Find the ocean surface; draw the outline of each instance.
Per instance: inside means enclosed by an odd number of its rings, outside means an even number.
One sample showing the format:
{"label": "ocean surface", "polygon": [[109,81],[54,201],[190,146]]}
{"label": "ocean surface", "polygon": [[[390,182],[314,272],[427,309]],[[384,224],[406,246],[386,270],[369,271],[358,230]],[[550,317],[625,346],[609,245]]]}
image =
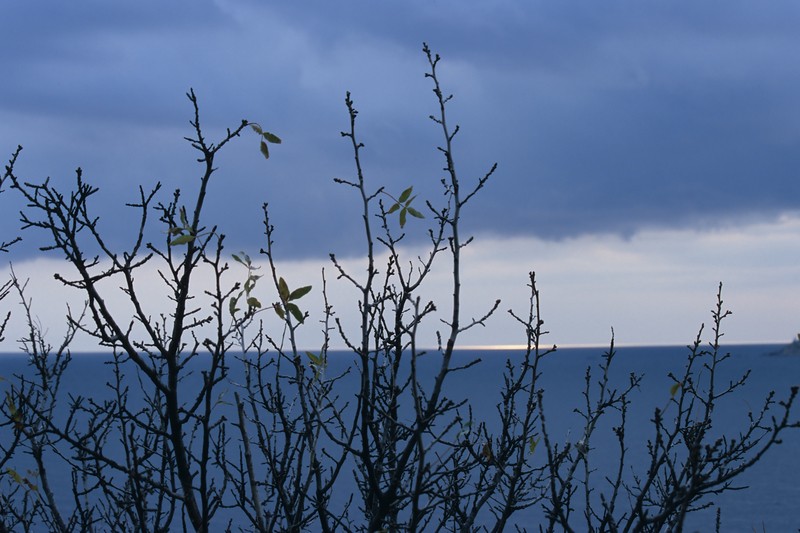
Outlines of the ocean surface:
{"label": "ocean surface", "polygon": [[[786,434],[782,444],[773,449],[752,469],[740,477],[738,485],[747,489],[727,492],[714,498],[714,503],[722,508],[722,531],[795,532],[800,526],[800,429]],[[717,412],[715,430],[734,436],[747,427],[747,412],[759,410],[766,395],[775,390],[777,399],[785,398],[791,386],[800,384],[800,356],[769,355],[779,349],[780,345],[725,346],[732,356],[721,366],[720,385],[736,379],[750,368],[751,372],[745,387],[721,402]],[[611,370],[612,379],[619,389],[624,387],[631,372],[644,375],[640,389],[634,392],[626,434],[632,460],[640,463],[645,459],[645,441],[653,435],[651,419],[655,407],[663,407],[669,399],[671,381],[667,376],[668,372],[680,373],[689,350],[685,347],[620,347]],[[545,390],[544,403],[551,437],[556,441],[576,441],[581,431],[581,420],[572,410],[582,405],[586,368],[593,367],[593,376],[600,376],[597,367],[602,361],[603,348],[561,348],[542,361],[540,386]],[[502,372],[507,359],[518,360],[519,354],[512,351],[488,350],[469,350],[456,353],[456,364],[480,358],[482,362],[453,376],[447,389],[450,398],[471,400],[476,420],[496,420],[495,405],[499,399]],[[102,364],[106,356],[95,354],[73,354],[73,360],[66,373],[63,393],[102,398],[109,395],[106,383],[110,376],[110,366]],[[600,472],[613,466],[617,457],[617,445],[610,427],[618,421],[612,416],[608,424],[600,426],[592,441],[593,466]],[[0,377],[13,381],[13,374],[28,373],[25,354],[0,354]],[[713,531],[715,508],[689,515],[686,531]],[[541,509],[534,508],[516,514],[516,525],[534,530],[543,517]],[[334,375],[344,370],[352,361],[352,355],[332,351],[329,357],[328,375]],[[63,481],[64,495],[62,501],[69,500],[66,476]],[[0,380],[0,392],[4,395],[10,382]],[[349,385],[346,380],[338,390],[344,396]],[[796,405],[794,420],[800,419],[800,405]],[[433,353],[424,357],[435,363]],[[428,367],[430,372],[438,365],[432,364]],[[585,528],[578,521],[577,530]]]}

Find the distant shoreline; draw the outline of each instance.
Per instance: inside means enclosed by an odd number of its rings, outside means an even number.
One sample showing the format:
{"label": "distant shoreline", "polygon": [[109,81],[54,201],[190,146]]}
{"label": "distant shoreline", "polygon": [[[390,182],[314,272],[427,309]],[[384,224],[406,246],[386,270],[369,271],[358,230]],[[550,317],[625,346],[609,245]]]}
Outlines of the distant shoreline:
{"label": "distant shoreline", "polygon": [[768,355],[773,356],[796,356],[800,355],[800,337],[788,344],[783,346],[779,349],[769,353]]}

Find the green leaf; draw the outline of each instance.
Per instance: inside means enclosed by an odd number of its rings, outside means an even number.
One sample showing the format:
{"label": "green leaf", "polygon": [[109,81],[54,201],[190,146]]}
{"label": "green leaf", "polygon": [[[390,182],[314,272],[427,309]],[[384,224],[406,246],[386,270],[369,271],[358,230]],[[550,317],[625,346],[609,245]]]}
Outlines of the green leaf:
{"label": "green leaf", "polygon": [[38,486],[30,481],[28,478],[24,478],[24,482],[28,489],[29,489],[33,491],[38,491]]}
{"label": "green leaf", "polygon": [[[15,482],[26,487],[30,490],[37,491],[39,487],[33,483],[26,477],[21,476],[16,470],[10,467],[6,467],[6,473],[10,475]],[[29,471],[27,472],[31,475],[35,475],[35,471]]]}
{"label": "green leaf", "polygon": [[529,437],[528,442],[529,451],[531,454],[534,453],[540,439],[534,439],[533,437]]}
{"label": "green leaf", "polygon": [[179,236],[169,242],[169,246],[176,246],[186,244],[193,241],[196,238],[192,235],[187,233]]}
{"label": "green leaf", "polygon": [[273,303],[273,308],[278,316],[283,320],[285,320],[285,313],[280,303],[275,303],[274,305]]}
{"label": "green leaf", "polygon": [[281,139],[277,136],[269,132],[263,132],[262,136],[267,142],[275,144],[281,144]]}
{"label": "green leaf", "polygon": [[261,134],[263,133],[262,129],[259,125],[255,123],[251,123],[250,126],[256,133]]}
{"label": "green leaf", "polygon": [[247,303],[249,307],[254,308],[261,308],[261,304],[259,300],[255,297],[248,297],[247,299]]}
{"label": "green leaf", "polygon": [[247,279],[245,283],[250,287],[250,290],[255,287],[257,280],[261,278],[263,276],[259,275],[255,275],[251,274]]}
{"label": "green leaf", "polygon": [[323,362],[322,358],[309,351],[306,351],[306,354],[309,358],[315,365],[322,366]]}
{"label": "green leaf", "polygon": [[681,383],[679,382],[675,382],[670,388],[670,396],[673,398],[681,387]]}
{"label": "green leaf", "polygon": [[10,392],[6,392],[6,402],[8,406],[9,413],[16,429],[23,429],[22,419],[23,420],[22,414],[17,408]]}
{"label": "green leaf", "polygon": [[467,435],[470,431],[473,424],[473,422],[471,421],[467,421],[461,425],[461,428],[457,434],[457,437],[459,437]]}
{"label": "green leaf", "polygon": [[244,285],[244,291],[249,294],[253,289],[255,285],[255,279],[252,278],[254,277],[248,277]]}
{"label": "green leaf", "polygon": [[303,313],[301,311],[295,304],[291,303],[287,303],[286,308],[294,317],[298,323],[303,323],[305,318]]}
{"label": "green leaf", "polygon": [[11,395],[11,393],[7,392],[6,395],[6,402],[8,406],[9,410],[10,415],[11,414],[12,418],[15,418],[18,412],[13,399]]}
{"label": "green leaf", "polygon": [[181,222],[184,227],[188,226],[188,221],[186,213],[185,207],[181,207],[180,210],[180,218]]}
{"label": "green leaf", "polygon": [[267,143],[262,140],[260,144],[260,150],[263,155],[265,159],[269,159],[269,150],[267,144]]}
{"label": "green leaf", "polygon": [[229,311],[231,315],[235,315],[235,313],[239,310],[236,306],[238,298],[239,297],[232,297],[229,302]]}
{"label": "green leaf", "polygon": [[287,299],[291,301],[296,300],[301,298],[310,292],[313,286],[306,286],[293,290]]}
{"label": "green leaf", "polygon": [[177,235],[183,232],[185,228],[179,227],[175,226],[177,227],[170,227],[168,231],[169,235]]}
{"label": "green leaf", "polygon": [[413,186],[404,190],[401,194],[398,200],[399,203],[405,203],[409,198],[413,190]]}
{"label": "green leaf", "polygon": [[279,294],[282,302],[285,303],[289,301],[290,291],[287,284],[284,279],[280,276],[278,286]]}
{"label": "green leaf", "polygon": [[420,219],[424,219],[424,215],[419,212],[415,209],[411,207],[408,207],[407,210],[409,214],[415,217]]}
{"label": "green leaf", "polygon": [[244,264],[243,260],[236,254],[233,254],[232,257],[235,261],[241,264]]}
{"label": "green leaf", "polygon": [[387,212],[387,214],[391,214],[395,212],[400,208],[400,204],[398,203],[394,203]]}
{"label": "green leaf", "polygon": [[23,479],[21,475],[14,469],[10,467],[6,467],[6,471],[12,478],[15,481],[19,484],[23,484]]}
{"label": "green leaf", "polygon": [[485,459],[490,462],[493,462],[494,458],[490,442],[488,441],[486,442],[485,442],[482,450],[482,454]]}
{"label": "green leaf", "polygon": [[404,227],[406,223],[407,213],[407,208],[403,208],[400,212],[399,219],[400,223],[400,227],[403,228]]}
{"label": "green leaf", "polygon": [[326,364],[325,360],[322,356],[318,356],[311,352],[306,350],[306,354],[309,358],[315,371],[314,379],[319,379]]}

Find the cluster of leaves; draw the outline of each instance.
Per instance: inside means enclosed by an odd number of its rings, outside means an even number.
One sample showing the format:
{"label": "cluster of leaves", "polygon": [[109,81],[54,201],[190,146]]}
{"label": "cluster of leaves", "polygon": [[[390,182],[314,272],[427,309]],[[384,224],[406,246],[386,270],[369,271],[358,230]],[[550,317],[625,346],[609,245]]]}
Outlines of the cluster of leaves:
{"label": "cluster of leaves", "polygon": [[294,317],[297,322],[302,324],[305,320],[305,314],[300,309],[295,302],[310,292],[313,286],[305,286],[290,290],[284,278],[280,277],[278,281],[278,288],[280,300],[272,305],[277,315],[284,320],[286,319],[286,312],[288,312]]}
{"label": "cluster of leaves", "polygon": [[249,123],[251,129],[261,136],[260,147],[260,151],[265,159],[269,159],[270,155],[268,143],[277,144],[281,144],[282,140],[276,135],[263,129],[258,123]]}
{"label": "cluster of leaves", "polygon": [[11,467],[7,467],[6,472],[11,478],[16,483],[29,491],[38,492],[39,488],[37,484],[33,480],[37,479],[38,475],[37,471],[32,469],[28,469],[25,475],[20,474],[17,470]]}
{"label": "cluster of leaves", "polygon": [[195,240],[196,237],[194,229],[188,220],[185,207],[181,206],[179,213],[181,225],[179,226],[170,227],[168,231],[169,235],[173,238],[168,242],[170,246],[177,246],[187,244]]}
{"label": "cluster of leaves", "polygon": [[254,265],[249,255],[241,251],[239,254],[233,254],[232,258],[247,269],[247,276],[241,291],[237,294],[230,297],[229,302],[229,312],[234,318],[240,309],[238,305],[243,298],[248,312],[252,312],[262,307],[261,302],[253,294],[257,282],[262,276],[254,273],[260,268]]}
{"label": "cluster of leaves", "polygon": [[315,373],[315,379],[319,379],[327,366],[327,359],[324,354],[318,355],[310,351],[305,351],[306,355],[308,358]]}
{"label": "cluster of leaves", "polygon": [[387,193],[395,202],[390,207],[387,211],[387,214],[392,214],[399,211],[399,222],[401,229],[405,226],[408,214],[416,218],[423,219],[426,217],[412,206],[411,205],[416,196],[412,196],[413,186],[410,186],[401,193],[400,197],[396,199]]}
{"label": "cluster of leaves", "polygon": [[[23,431],[25,428],[23,417],[14,400],[10,391],[6,391],[6,405],[9,420],[13,423],[13,427],[15,431]],[[18,484],[29,490],[38,491],[38,486],[32,482],[28,477],[35,479],[37,473],[31,469],[28,472],[29,477],[22,476],[12,466],[6,467],[6,473]],[[0,378],[0,380],[5,381],[5,378]]]}

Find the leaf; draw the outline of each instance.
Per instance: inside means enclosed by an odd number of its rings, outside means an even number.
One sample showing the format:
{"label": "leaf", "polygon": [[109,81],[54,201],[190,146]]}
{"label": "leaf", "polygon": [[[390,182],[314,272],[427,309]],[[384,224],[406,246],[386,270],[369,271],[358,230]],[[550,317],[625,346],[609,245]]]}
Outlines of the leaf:
{"label": "leaf", "polygon": [[291,301],[296,300],[301,298],[310,292],[313,286],[306,286],[293,290],[287,299]]}
{"label": "leaf", "polygon": [[[38,486],[31,482],[27,477],[23,477],[14,469],[10,467],[6,467],[6,471],[12,478],[15,482],[26,487],[30,490],[36,491],[38,490]],[[30,470],[28,474],[33,474]]]}
{"label": "leaf", "polygon": [[283,320],[285,320],[285,313],[280,303],[275,303],[274,305],[273,303],[273,308],[278,316]]}
{"label": "leaf", "polygon": [[254,308],[261,308],[262,306],[259,300],[255,297],[248,297],[247,299],[247,303],[249,307]]}
{"label": "leaf", "polygon": [[283,277],[279,278],[278,288],[280,297],[282,302],[285,303],[289,301],[290,291],[287,284]]}
{"label": "leaf", "polygon": [[322,374],[322,372],[325,368],[325,359],[321,356],[314,354],[314,352],[306,352],[306,354],[311,361],[311,365],[314,369],[314,379],[318,379]]}
{"label": "leaf", "polygon": [[529,451],[532,455],[534,453],[540,439],[534,439],[533,437],[529,437],[528,442]]}
{"label": "leaf", "polygon": [[229,310],[231,315],[235,315],[235,313],[239,310],[236,306],[238,298],[239,297],[232,297],[229,302]]}
{"label": "leaf", "polygon": [[401,194],[398,200],[399,203],[405,203],[409,198],[413,190],[413,186],[404,190]]}
{"label": "leaf", "polygon": [[267,144],[267,143],[262,140],[260,144],[260,150],[263,155],[265,159],[269,159],[269,150]]}
{"label": "leaf", "polygon": [[400,227],[403,228],[406,222],[407,216],[407,208],[403,208],[400,212],[399,219],[400,223]]}
{"label": "leaf", "polygon": [[263,133],[262,129],[259,125],[255,123],[251,123],[250,125],[251,129],[260,135]]}
{"label": "leaf", "polygon": [[19,484],[23,484],[23,479],[21,475],[14,469],[10,467],[6,467],[6,471],[12,478],[15,481]]}
{"label": "leaf", "polygon": [[315,379],[318,379],[321,375],[326,365],[325,359],[321,356],[316,356],[313,352],[307,351],[305,353],[311,361],[315,371]]}
{"label": "leaf", "polygon": [[409,214],[415,217],[420,219],[424,219],[424,215],[415,209],[411,207],[407,207],[407,210]]}
{"label": "leaf", "polygon": [[287,303],[286,308],[294,317],[298,322],[302,324],[305,318],[303,313],[301,311],[295,304],[291,303]]}
{"label": "leaf", "polygon": [[181,222],[184,227],[188,226],[188,221],[186,213],[185,207],[181,207],[180,210],[180,218]]}
{"label": "leaf", "polygon": [[23,418],[21,412],[17,408],[13,400],[11,393],[7,392],[6,395],[6,402],[8,406],[9,412],[14,423],[14,427],[17,429],[21,429],[24,427],[22,423]]}
{"label": "leaf", "polygon": [[235,261],[241,264],[244,264],[243,260],[236,254],[233,254],[232,257]]}
{"label": "leaf", "polygon": [[472,425],[473,425],[472,421],[467,421],[467,422],[461,425],[461,428],[457,434],[457,437],[459,437],[467,435],[471,429]]}
{"label": "leaf", "polygon": [[681,387],[681,383],[679,382],[675,382],[670,388],[670,396],[673,398]]}
{"label": "leaf", "polygon": [[484,445],[482,450],[482,454],[485,459],[490,462],[494,461],[493,460],[493,453],[491,447],[490,442],[487,441]]}
{"label": "leaf", "polygon": [[262,136],[267,142],[275,144],[281,144],[281,139],[277,136],[269,132],[263,132]]}
{"label": "leaf", "polygon": [[250,293],[254,288],[257,282],[257,280],[261,278],[263,276],[257,275],[250,275],[245,282],[245,287],[244,285],[245,292]]}
{"label": "leaf", "polygon": [[391,214],[395,212],[400,208],[400,204],[398,203],[394,203],[387,212],[387,214]]}
{"label": "leaf", "polygon": [[179,236],[169,242],[169,246],[175,246],[189,243],[196,238],[192,235],[187,233]]}
{"label": "leaf", "polygon": [[244,288],[245,293],[249,294],[253,289],[255,285],[255,279],[252,278],[254,277],[247,277],[249,278],[245,281]]}
{"label": "leaf", "polygon": [[175,226],[177,227],[170,227],[168,231],[169,235],[177,235],[183,232],[185,228]]}
{"label": "leaf", "polygon": [[306,351],[306,354],[309,358],[315,365],[322,366],[323,362],[322,358],[309,351]]}
{"label": "leaf", "polygon": [[12,418],[16,419],[17,415],[18,412],[10,392],[6,392],[6,402],[8,406],[10,414],[11,414]]}

